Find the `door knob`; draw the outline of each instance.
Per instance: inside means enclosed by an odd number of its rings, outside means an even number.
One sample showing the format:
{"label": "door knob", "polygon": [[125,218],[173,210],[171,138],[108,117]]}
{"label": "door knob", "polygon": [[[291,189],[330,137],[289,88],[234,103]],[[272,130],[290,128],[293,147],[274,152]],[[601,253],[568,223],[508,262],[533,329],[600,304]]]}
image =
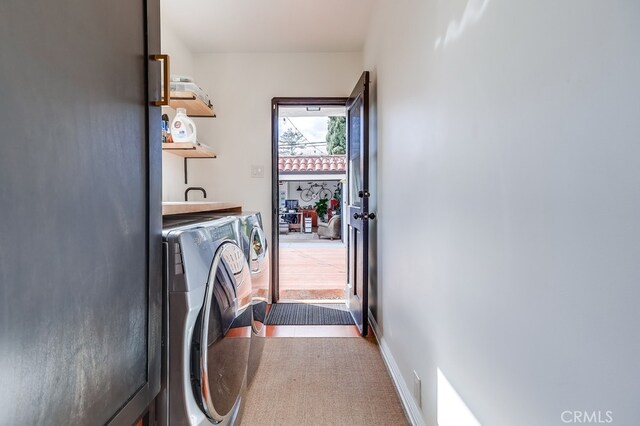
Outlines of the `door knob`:
{"label": "door knob", "polygon": [[359,219],[366,220],[370,219],[372,220],[376,218],[376,217],[375,213],[366,213],[366,212],[362,214],[358,213],[354,213],[353,218],[355,219]]}

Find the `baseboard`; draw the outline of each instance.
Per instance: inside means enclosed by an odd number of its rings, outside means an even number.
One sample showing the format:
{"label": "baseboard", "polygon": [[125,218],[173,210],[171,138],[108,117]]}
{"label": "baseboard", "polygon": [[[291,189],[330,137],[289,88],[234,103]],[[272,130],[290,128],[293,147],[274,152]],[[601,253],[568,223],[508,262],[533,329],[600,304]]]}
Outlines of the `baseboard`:
{"label": "baseboard", "polygon": [[407,416],[412,425],[417,426],[424,426],[425,424],[420,410],[410,390],[400,372],[400,370],[384,338],[381,334],[377,323],[369,311],[369,322],[379,345],[383,360],[388,370]]}

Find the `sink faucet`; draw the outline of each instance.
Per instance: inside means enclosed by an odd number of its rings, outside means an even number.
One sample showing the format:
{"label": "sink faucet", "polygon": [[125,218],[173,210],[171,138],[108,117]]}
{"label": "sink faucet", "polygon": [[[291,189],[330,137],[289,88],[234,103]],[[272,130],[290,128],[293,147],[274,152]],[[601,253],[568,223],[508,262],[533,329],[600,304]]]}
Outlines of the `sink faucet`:
{"label": "sink faucet", "polygon": [[204,188],[200,187],[190,187],[185,190],[185,201],[188,201],[188,193],[193,190],[198,190],[202,192],[205,199],[207,196],[207,194]]}

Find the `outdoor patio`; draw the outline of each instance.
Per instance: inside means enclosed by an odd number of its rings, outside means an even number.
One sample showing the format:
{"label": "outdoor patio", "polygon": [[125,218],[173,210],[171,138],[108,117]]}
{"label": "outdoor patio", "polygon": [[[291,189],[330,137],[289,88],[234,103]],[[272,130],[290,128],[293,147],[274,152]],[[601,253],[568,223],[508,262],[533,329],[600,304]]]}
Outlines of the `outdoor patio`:
{"label": "outdoor patio", "polygon": [[346,250],[343,242],[336,242],[326,241],[322,243],[316,240],[307,242],[289,242],[280,244],[280,300],[310,300],[343,299],[346,275]]}

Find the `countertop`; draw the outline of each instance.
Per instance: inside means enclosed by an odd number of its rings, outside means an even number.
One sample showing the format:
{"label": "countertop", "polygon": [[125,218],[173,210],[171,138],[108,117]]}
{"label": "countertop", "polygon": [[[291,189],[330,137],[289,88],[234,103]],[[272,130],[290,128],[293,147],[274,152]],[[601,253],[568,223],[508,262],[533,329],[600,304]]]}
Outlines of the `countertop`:
{"label": "countertop", "polygon": [[243,209],[240,203],[230,202],[215,202],[194,201],[190,202],[162,202],[162,212],[163,216],[192,213],[205,212],[239,212]]}

